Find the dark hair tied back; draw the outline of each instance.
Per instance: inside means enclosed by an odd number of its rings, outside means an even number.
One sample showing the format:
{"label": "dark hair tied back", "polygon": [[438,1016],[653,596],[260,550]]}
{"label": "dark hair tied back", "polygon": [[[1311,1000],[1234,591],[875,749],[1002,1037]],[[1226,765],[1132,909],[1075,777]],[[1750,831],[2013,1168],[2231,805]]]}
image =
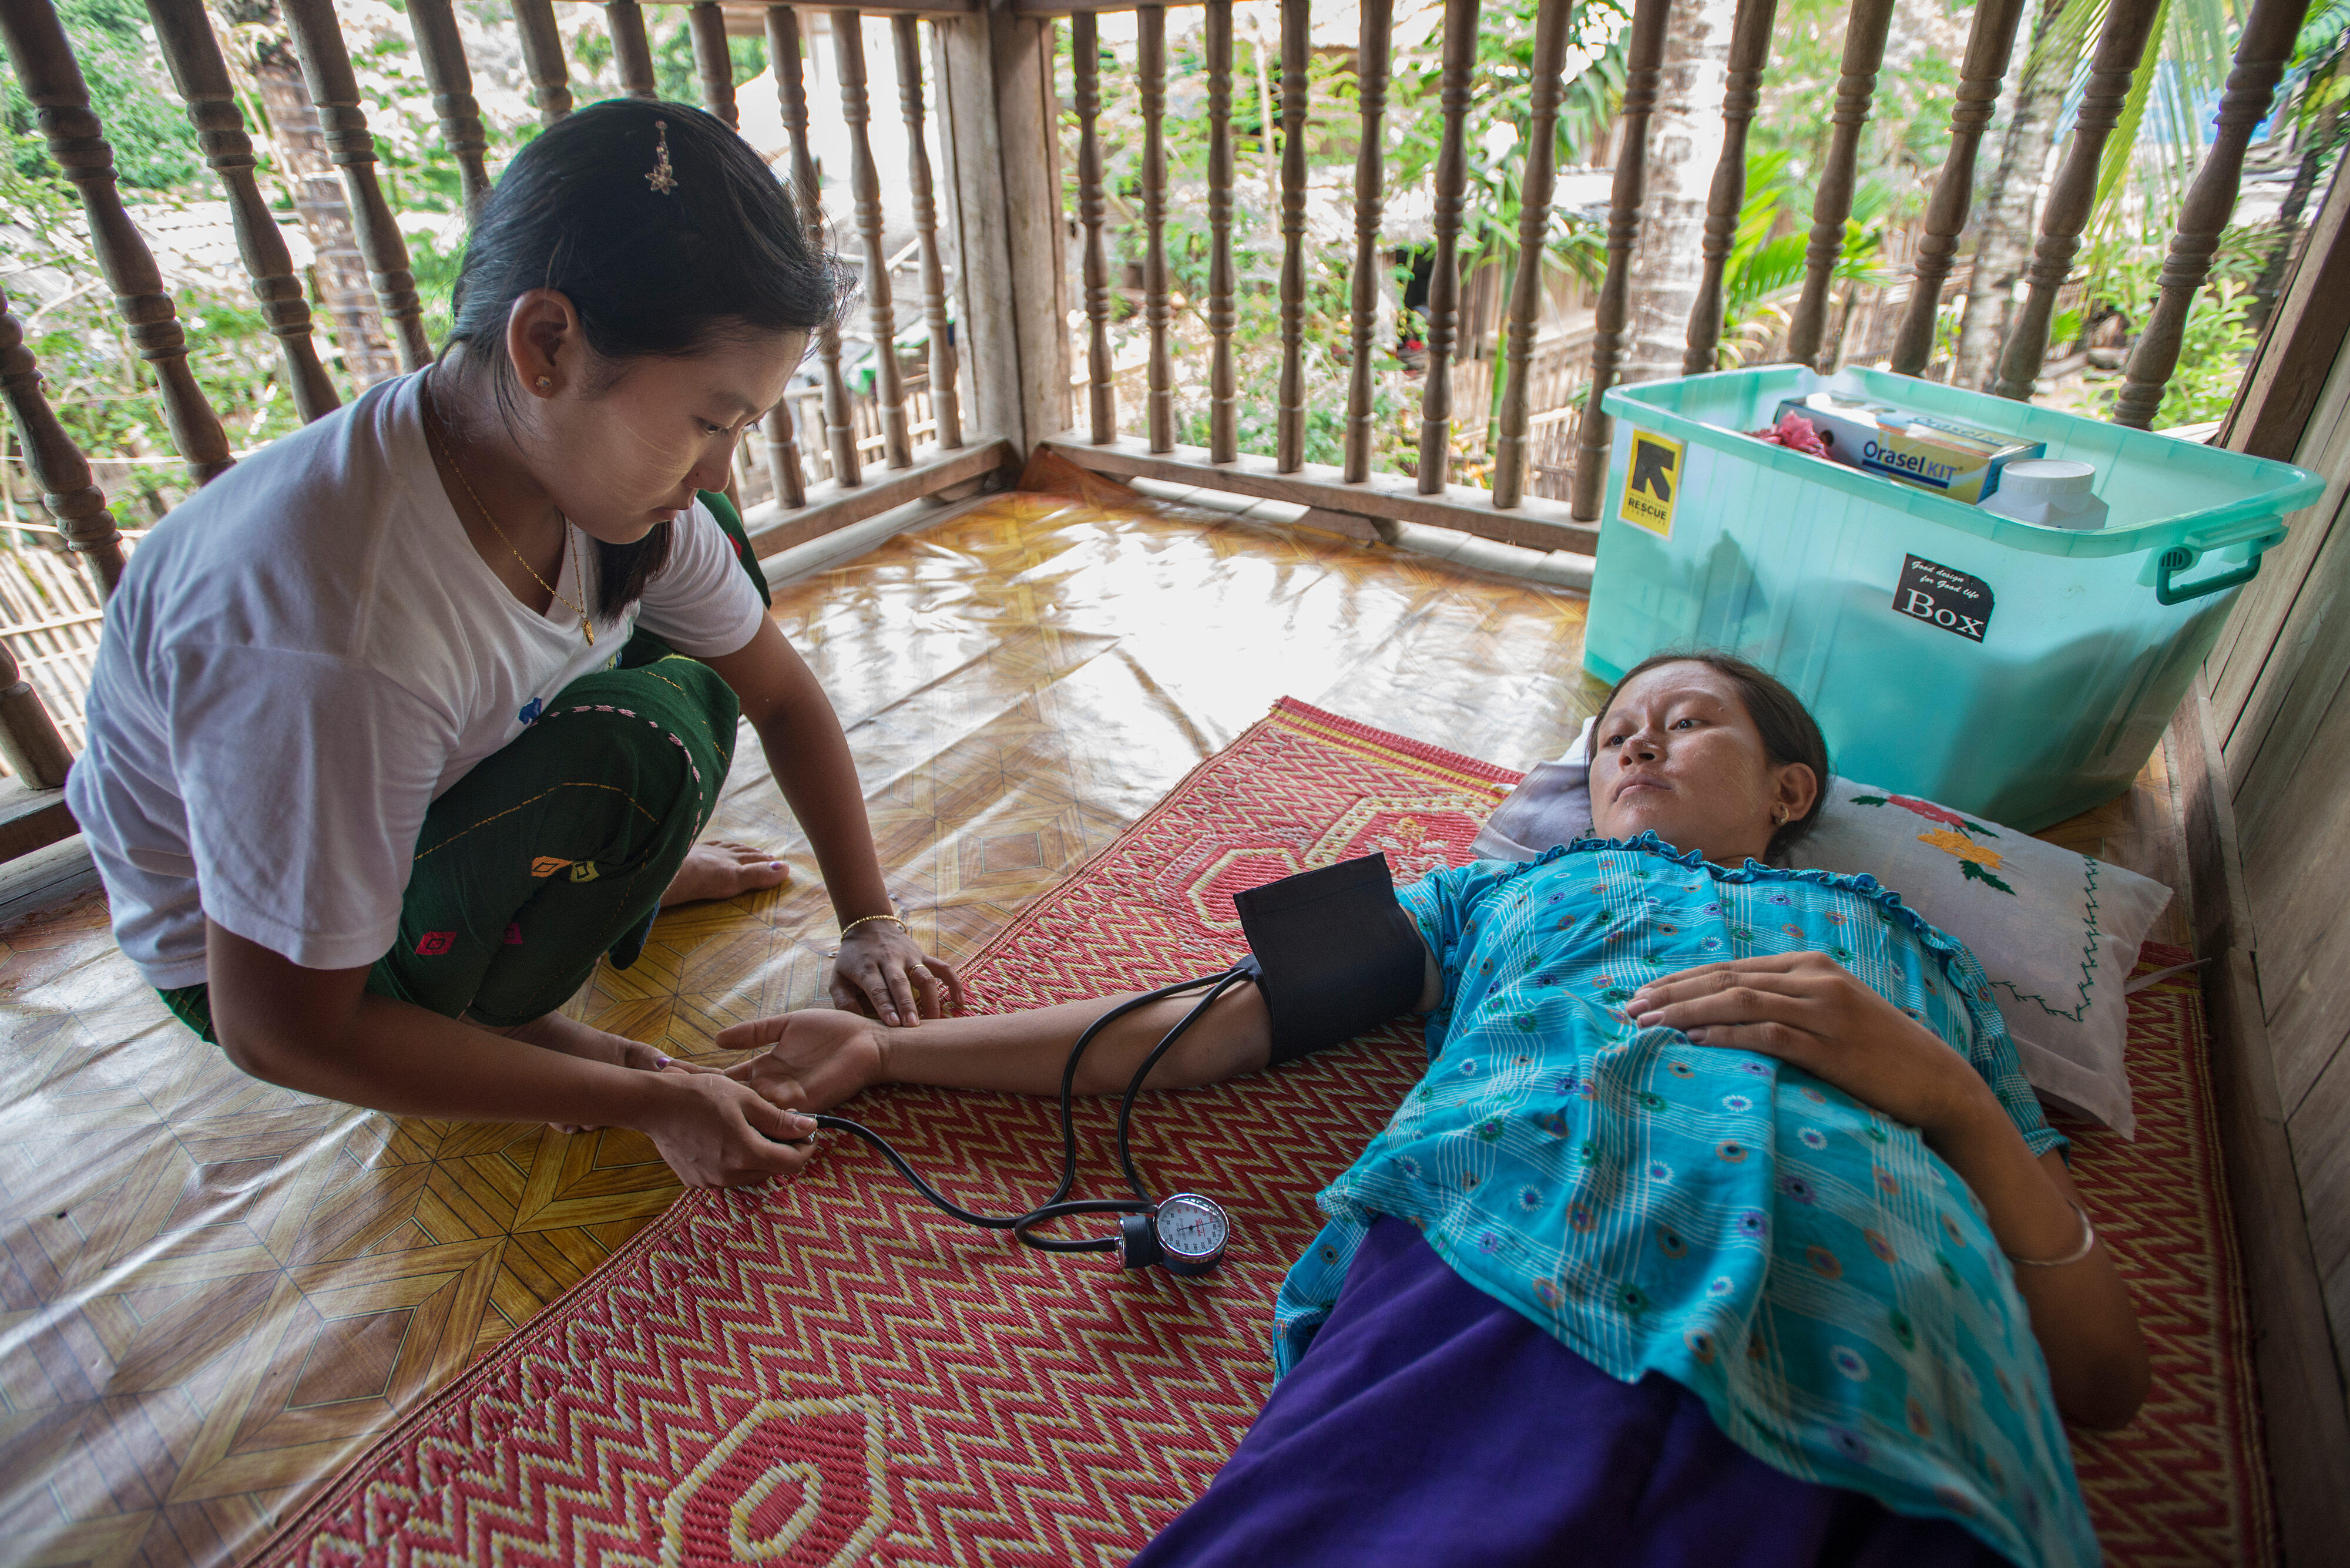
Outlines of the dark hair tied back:
{"label": "dark hair tied back", "polygon": [[[500,407],[511,410],[520,389],[503,344],[512,304],[523,294],[543,286],[563,292],[577,310],[588,348],[605,360],[691,356],[729,337],[811,331],[834,318],[843,295],[843,271],[803,233],[792,192],[733,130],[703,110],[680,103],[615,99],[566,116],[523,147],[507,167],[474,222],[453,298],[454,322],[447,342],[464,344],[490,366]],[[634,545],[599,545],[598,610],[608,618],[634,601],[668,559],[671,529],[663,523]],[[664,193],[651,182],[665,129],[673,187]]]}
{"label": "dark hair tied back", "polygon": [[1756,726],[1773,765],[1800,763],[1811,769],[1819,786],[1811,807],[1776,829],[1766,848],[1765,858],[1773,864],[1785,864],[1789,849],[1812,830],[1826,800],[1830,778],[1829,761],[1824,736],[1812,714],[1790,688],[1757,665],[1722,650],[1701,649],[1658,652],[1633,667],[1612,688],[1597,716],[1603,723],[1617,695],[1638,676],[1662,666],[1687,661],[1705,665],[1728,679],[1738,691],[1742,707]]}

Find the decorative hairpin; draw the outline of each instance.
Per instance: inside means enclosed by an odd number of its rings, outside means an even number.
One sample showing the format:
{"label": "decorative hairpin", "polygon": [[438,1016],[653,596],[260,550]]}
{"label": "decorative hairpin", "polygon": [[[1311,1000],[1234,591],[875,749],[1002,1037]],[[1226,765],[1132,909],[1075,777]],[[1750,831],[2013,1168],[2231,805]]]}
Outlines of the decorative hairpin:
{"label": "decorative hairpin", "polygon": [[658,135],[657,154],[653,168],[647,176],[649,184],[655,192],[665,195],[673,192],[678,185],[666,140],[666,119],[656,119],[656,127]]}

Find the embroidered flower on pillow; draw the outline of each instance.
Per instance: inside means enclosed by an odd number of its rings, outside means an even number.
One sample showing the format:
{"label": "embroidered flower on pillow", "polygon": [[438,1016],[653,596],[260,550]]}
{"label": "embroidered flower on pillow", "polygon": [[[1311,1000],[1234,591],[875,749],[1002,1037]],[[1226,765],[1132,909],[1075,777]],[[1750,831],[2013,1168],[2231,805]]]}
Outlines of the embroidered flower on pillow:
{"label": "embroidered flower on pillow", "polygon": [[1958,858],[1962,876],[2012,897],[2015,889],[1992,873],[2000,868],[2003,855],[1975,841],[1977,836],[1995,839],[1998,836],[1992,829],[1969,820],[1936,804],[1901,795],[1853,795],[1848,804],[1858,806],[1898,806],[1931,822],[1947,825],[1940,829],[1918,835],[1918,840]]}

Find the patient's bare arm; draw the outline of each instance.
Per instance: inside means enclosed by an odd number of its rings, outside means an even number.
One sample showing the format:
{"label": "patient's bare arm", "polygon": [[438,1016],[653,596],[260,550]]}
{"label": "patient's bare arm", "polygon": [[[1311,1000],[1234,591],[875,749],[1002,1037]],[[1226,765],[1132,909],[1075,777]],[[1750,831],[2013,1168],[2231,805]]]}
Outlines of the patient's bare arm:
{"label": "patient's bare arm", "polygon": [[[824,1110],[874,1085],[891,1082],[1056,1096],[1069,1051],[1081,1033],[1107,1011],[1138,992],[1123,992],[1039,1009],[928,1021],[918,1029],[892,1029],[847,1012],[815,1008],[764,1018],[723,1030],[715,1042],[722,1050],[770,1049],[729,1071],[779,1106]],[[1187,1087],[1218,1082],[1264,1068],[1271,1055],[1270,1021],[1261,995],[1253,984],[1242,983],[1222,994],[1149,1074],[1146,1088]],[[1121,1092],[1145,1056],[1198,1000],[1189,994],[1162,1000],[1118,1018],[1094,1039],[1080,1064],[1075,1092],[1086,1095]],[[1442,999],[1442,975],[1432,952],[1427,956],[1418,1012],[1431,1011]]]}
{"label": "patient's bare arm", "polygon": [[[716,1037],[721,1050],[770,1047],[764,1054],[736,1065],[729,1073],[778,1106],[813,1111],[827,1108],[876,1084],[902,1083],[1056,1096],[1067,1056],[1078,1035],[1110,1008],[1138,993],[1124,992],[1035,1010],[927,1021],[918,1029],[891,1029],[858,1015],[830,1009],[806,1009],[730,1027]],[[1254,986],[1243,983],[1222,993],[1153,1069],[1145,1085],[1151,1088],[1194,1087],[1263,1069],[1270,1056],[1269,1016]],[[1199,999],[1191,995],[1170,998],[1138,1009],[1105,1027],[1082,1059],[1075,1087],[1083,1096],[1122,1091],[1145,1056]]]}

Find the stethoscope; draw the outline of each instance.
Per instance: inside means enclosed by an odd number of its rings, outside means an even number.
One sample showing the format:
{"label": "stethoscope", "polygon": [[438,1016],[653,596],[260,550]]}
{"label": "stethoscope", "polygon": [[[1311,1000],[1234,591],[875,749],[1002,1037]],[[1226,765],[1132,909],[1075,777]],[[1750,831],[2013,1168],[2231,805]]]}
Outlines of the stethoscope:
{"label": "stethoscope", "polygon": [[[1220,1264],[1231,1235],[1231,1220],[1222,1207],[1204,1196],[1185,1191],[1153,1200],[1129,1149],[1129,1124],[1136,1097],[1152,1069],[1216,998],[1239,982],[1257,979],[1260,967],[1253,955],[1219,972],[1175,982],[1123,1002],[1100,1015],[1074,1043],[1065,1066],[1058,1101],[1064,1151],[1060,1181],[1045,1203],[1021,1215],[990,1216],[962,1208],[934,1189],[877,1132],[851,1119],[829,1115],[814,1115],[816,1126],[847,1132],[877,1149],[934,1206],[968,1224],[990,1230],[1009,1230],[1018,1242],[1041,1251],[1065,1253],[1118,1251],[1125,1268],[1159,1266],[1179,1276],[1203,1276]],[[1136,1008],[1204,987],[1207,992],[1160,1040],[1137,1069],[1125,1091],[1117,1119],[1118,1153],[1133,1199],[1067,1199],[1076,1172],[1077,1148],[1072,1106],[1075,1077],[1083,1054],[1101,1029]],[[1035,1228],[1064,1217],[1096,1213],[1120,1214],[1118,1234],[1061,1241],[1035,1234]]]}

